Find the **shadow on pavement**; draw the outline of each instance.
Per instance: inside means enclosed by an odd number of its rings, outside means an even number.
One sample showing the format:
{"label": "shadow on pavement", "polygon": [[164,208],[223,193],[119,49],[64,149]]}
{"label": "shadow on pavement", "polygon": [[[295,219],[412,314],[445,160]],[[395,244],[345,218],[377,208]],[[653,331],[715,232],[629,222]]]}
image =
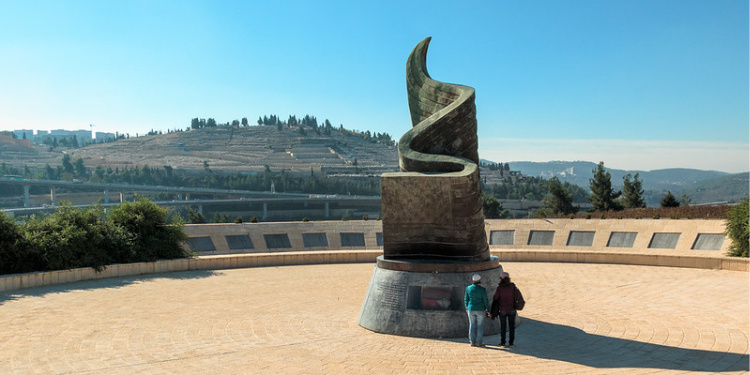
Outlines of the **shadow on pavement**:
{"label": "shadow on pavement", "polygon": [[[514,354],[567,362],[597,368],[647,368],[684,371],[704,371],[713,372],[736,371],[748,371],[750,358],[748,354],[744,354],[675,347],[587,333],[578,328],[525,318],[522,325],[516,330],[516,346],[507,350]],[[499,340],[499,335],[492,335],[489,340]],[[492,345],[492,349],[500,349]]]}
{"label": "shadow on pavement", "polygon": [[52,293],[62,293],[77,290],[87,290],[105,288],[118,288],[137,283],[158,279],[198,279],[221,275],[221,273],[213,270],[194,270],[192,271],[184,271],[150,274],[81,281],[59,284],[36,287],[5,292],[0,292],[0,305],[8,301],[15,300],[30,296],[41,296]]}

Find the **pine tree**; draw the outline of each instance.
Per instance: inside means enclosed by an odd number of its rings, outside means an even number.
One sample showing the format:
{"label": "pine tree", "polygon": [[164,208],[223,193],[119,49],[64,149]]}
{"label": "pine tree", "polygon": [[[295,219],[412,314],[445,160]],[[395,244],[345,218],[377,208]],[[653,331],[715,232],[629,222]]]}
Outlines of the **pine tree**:
{"label": "pine tree", "polygon": [[676,198],[671,192],[672,191],[668,191],[660,201],[660,206],[664,208],[665,207],[679,207],[680,205],[679,201]]}
{"label": "pine tree", "polygon": [[549,194],[543,203],[551,209],[556,214],[569,214],[577,212],[577,208],[572,205],[573,197],[571,192],[555,177],[554,177],[548,181],[548,188]]}
{"label": "pine tree", "polygon": [[623,177],[624,186],[623,187],[621,201],[624,208],[640,208],[646,206],[643,197],[644,191],[642,188],[642,182],[639,178],[639,173],[636,173],[631,182],[631,175],[629,174]]}
{"label": "pine tree", "polygon": [[610,172],[604,170],[604,162],[600,162],[595,170],[592,170],[594,177],[589,179],[591,192],[589,199],[592,204],[594,211],[622,210],[622,207],[616,199],[621,195],[621,191],[614,191],[611,182],[611,176]]}
{"label": "pine tree", "polygon": [[189,209],[188,214],[188,223],[193,224],[202,224],[206,222],[204,215],[199,212],[198,210],[194,209]]}
{"label": "pine tree", "polygon": [[74,168],[75,176],[81,178],[82,178],[86,177],[87,173],[84,163],[83,159],[81,158],[77,158],[73,164]]}
{"label": "pine tree", "polygon": [[70,157],[67,153],[63,155],[62,164],[64,171],[67,173],[73,174],[74,172],[74,167],[70,160]]}
{"label": "pine tree", "polygon": [[730,248],[727,255],[731,256],[748,257],[749,241],[750,235],[749,204],[750,202],[747,196],[739,204],[729,209],[726,224],[726,233],[731,240]]}
{"label": "pine tree", "polygon": [[493,195],[483,194],[481,198],[482,202],[483,211],[485,218],[491,219],[492,218],[500,218],[503,208],[498,200]]}

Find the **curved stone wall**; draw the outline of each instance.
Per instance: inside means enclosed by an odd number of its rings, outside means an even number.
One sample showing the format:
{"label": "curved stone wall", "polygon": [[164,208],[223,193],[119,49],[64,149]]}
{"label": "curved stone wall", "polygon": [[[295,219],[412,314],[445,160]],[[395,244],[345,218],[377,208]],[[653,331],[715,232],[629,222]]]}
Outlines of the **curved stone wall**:
{"label": "curved stone wall", "polygon": [[491,248],[496,250],[515,249],[547,249],[575,251],[590,251],[614,253],[624,253],[713,257],[724,257],[732,241],[724,235],[725,227],[725,220],[617,219],[527,219],[501,220],[486,220],[486,227]]}
{"label": "curved stone wall", "polygon": [[[552,262],[601,263],[679,267],[741,271],[748,272],[750,264],[748,258],[729,257],[725,255],[730,243],[728,238],[723,239],[719,250],[694,249],[700,242],[701,235],[723,234],[724,220],[641,220],[521,219],[517,220],[486,220],[486,228],[492,255],[498,256],[501,262]],[[99,274],[90,268],[0,276],[0,292],[40,286],[96,279],[180,271],[311,264],[350,263],[375,263],[378,256],[382,255],[382,223],[378,221],[330,221],[309,223],[297,222],[279,223],[186,225],[185,229],[191,239],[201,238],[215,249],[211,251],[196,251],[197,257],[193,258],[140,263],[111,265]],[[652,238],[661,233],[679,234],[674,248],[654,248]],[[243,236],[251,240],[254,248],[230,249],[226,236]],[[635,233],[631,247],[612,246],[612,233]],[[283,236],[288,239],[290,247],[269,248],[265,242],[266,235]],[[533,231],[545,232],[544,240],[551,240],[552,245],[532,244]],[[498,233],[512,231],[512,244],[492,244],[493,240],[504,239]],[[580,236],[571,244],[570,239],[580,232],[594,232],[589,246],[587,236]],[[305,234],[313,234],[314,240],[305,242]]]}
{"label": "curved stone wall", "polygon": [[[490,219],[485,221],[484,231],[493,252],[519,250],[582,251],[711,257],[724,257],[732,242],[724,236],[725,220],[615,219],[516,219],[510,220]],[[343,250],[383,249],[382,221],[337,221],[186,225],[185,229],[192,242],[199,238],[208,243],[207,250],[194,247],[189,249],[203,255],[322,250]]]}
{"label": "curved stone wall", "polygon": [[[494,219],[485,221],[486,236],[489,240],[491,253],[504,261],[585,262],[652,265],[748,271],[748,259],[725,256],[732,241],[723,235],[725,227],[725,220],[615,219],[522,219],[506,220]],[[214,250],[209,251],[196,251],[198,255],[209,255],[303,251],[326,251],[333,252],[383,249],[381,221],[329,221],[308,223],[298,222],[278,223],[187,225],[186,230],[191,237],[209,239]],[[252,239],[254,249],[231,249],[228,245],[227,236],[242,235]],[[287,237],[290,247],[284,248],[269,247],[268,235]],[[347,237],[359,238],[359,242],[341,241]],[[306,237],[315,238],[308,241]]]}

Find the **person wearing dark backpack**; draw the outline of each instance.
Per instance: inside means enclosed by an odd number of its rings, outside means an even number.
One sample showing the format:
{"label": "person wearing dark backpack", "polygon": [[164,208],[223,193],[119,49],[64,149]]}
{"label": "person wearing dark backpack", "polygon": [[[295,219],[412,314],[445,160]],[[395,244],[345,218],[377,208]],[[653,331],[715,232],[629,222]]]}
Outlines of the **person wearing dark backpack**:
{"label": "person wearing dark backpack", "polygon": [[491,312],[491,319],[499,315],[501,326],[501,337],[500,346],[505,346],[506,342],[506,332],[509,331],[509,336],[508,347],[513,347],[515,338],[515,323],[517,310],[522,310],[525,304],[522,294],[515,284],[511,282],[508,272],[502,272],[500,282],[494,294]]}

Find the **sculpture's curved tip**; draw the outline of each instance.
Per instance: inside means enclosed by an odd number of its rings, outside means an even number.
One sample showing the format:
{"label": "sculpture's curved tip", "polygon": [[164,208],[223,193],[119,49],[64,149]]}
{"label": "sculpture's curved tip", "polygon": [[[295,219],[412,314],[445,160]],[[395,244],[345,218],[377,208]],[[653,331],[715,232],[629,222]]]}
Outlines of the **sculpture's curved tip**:
{"label": "sculpture's curved tip", "polygon": [[426,67],[426,60],[427,52],[432,37],[426,37],[415,46],[407,60],[407,78],[416,76],[417,77],[423,76],[424,77],[431,78]]}
{"label": "sculpture's curved tip", "polygon": [[[425,154],[438,154],[468,159],[478,165],[476,124],[473,89],[467,86],[446,83],[433,80],[427,72],[426,63],[426,55],[432,37],[426,37],[415,46],[407,59],[406,70],[407,91],[413,130],[404,135],[399,143],[400,167],[406,171],[417,171],[422,169],[409,170],[414,166],[409,159],[420,159],[413,155],[406,155],[410,150]],[[451,138],[438,140],[433,135],[439,133],[451,134]],[[456,165],[449,170],[456,171],[464,168]],[[433,114],[438,116],[427,121]]]}

